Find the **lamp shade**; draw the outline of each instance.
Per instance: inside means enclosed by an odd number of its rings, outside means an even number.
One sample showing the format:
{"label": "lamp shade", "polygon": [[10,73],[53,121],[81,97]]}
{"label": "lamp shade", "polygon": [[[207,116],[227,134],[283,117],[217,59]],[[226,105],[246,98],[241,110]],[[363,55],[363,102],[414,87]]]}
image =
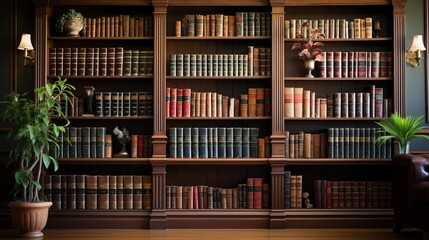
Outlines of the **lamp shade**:
{"label": "lamp shade", "polygon": [[422,35],[414,35],[412,45],[410,49],[410,51],[414,51],[418,50],[422,51],[426,50],[426,49],[423,42]]}
{"label": "lamp shade", "polygon": [[27,49],[28,50],[32,50],[34,49],[32,44],[31,41],[31,34],[22,34],[21,41],[18,47],[18,50],[23,50]]}

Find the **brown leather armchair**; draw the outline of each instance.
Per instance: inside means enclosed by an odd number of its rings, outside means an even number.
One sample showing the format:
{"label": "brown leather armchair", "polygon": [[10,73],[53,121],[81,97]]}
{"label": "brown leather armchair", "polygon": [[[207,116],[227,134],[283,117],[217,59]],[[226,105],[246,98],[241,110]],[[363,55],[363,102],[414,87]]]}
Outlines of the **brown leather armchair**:
{"label": "brown leather armchair", "polygon": [[399,232],[403,225],[420,229],[426,232],[429,232],[429,154],[418,155],[404,154],[399,154],[393,157],[394,175],[394,230],[395,232]]}

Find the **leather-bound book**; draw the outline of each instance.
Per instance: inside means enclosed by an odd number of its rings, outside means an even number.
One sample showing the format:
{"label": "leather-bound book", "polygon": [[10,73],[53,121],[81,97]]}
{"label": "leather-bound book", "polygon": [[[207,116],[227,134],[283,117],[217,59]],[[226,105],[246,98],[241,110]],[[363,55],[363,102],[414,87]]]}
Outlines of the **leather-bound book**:
{"label": "leather-bound book", "polygon": [[253,209],[254,207],[254,182],[253,178],[247,178],[247,208],[249,209]]}
{"label": "leather-bound book", "polygon": [[116,191],[117,199],[117,209],[124,209],[124,176],[120,175],[121,176],[117,176],[117,187]]}
{"label": "leather-bound book", "polygon": [[133,209],[142,209],[143,191],[143,182],[142,176],[138,175],[134,176],[133,177]]}
{"label": "leather-bound book", "polygon": [[144,175],[143,178],[143,209],[151,209],[152,207],[152,176],[150,175]]}
{"label": "leather-bound book", "polygon": [[86,208],[85,193],[86,186],[85,185],[85,175],[77,175],[76,178],[76,209],[84,209]]}
{"label": "leather-bound book", "polygon": [[61,175],[52,175],[52,195],[53,209],[61,209]]}
{"label": "leather-bound book", "polygon": [[133,209],[133,176],[127,175],[124,176],[123,185],[123,195],[124,209]]}
{"label": "leather-bound book", "polygon": [[67,209],[76,209],[76,175],[68,175],[66,176],[67,186]]}
{"label": "leather-bound book", "polygon": [[101,175],[97,176],[97,203],[98,209],[109,209],[109,180],[108,176],[104,175]]}
{"label": "leather-bound book", "polygon": [[117,209],[117,176],[108,176],[109,182],[109,209]]}
{"label": "leather-bound book", "polygon": [[85,180],[86,188],[85,194],[86,200],[86,209],[97,209],[97,176],[91,176],[87,175]]}
{"label": "leather-bound book", "polygon": [[262,197],[263,193],[262,190],[263,192],[262,186],[263,188],[263,179],[261,178],[253,178],[253,208],[256,209],[261,209],[262,207],[263,198]]}

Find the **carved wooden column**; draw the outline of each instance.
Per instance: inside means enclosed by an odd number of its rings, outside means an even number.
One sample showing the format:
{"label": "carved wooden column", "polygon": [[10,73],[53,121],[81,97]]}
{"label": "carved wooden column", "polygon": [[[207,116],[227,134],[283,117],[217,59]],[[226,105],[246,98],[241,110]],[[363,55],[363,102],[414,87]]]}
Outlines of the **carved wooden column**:
{"label": "carved wooden column", "polygon": [[405,72],[405,26],[405,8],[407,1],[405,0],[392,0],[393,8],[393,66],[394,88],[394,103],[393,110],[403,116],[406,114],[406,110],[405,97],[406,93]]}
{"label": "carved wooden column", "polygon": [[153,151],[153,157],[158,158],[166,158],[166,152],[167,138],[166,135],[165,101],[166,81],[166,68],[165,64],[166,60],[166,28],[167,20],[166,11],[168,1],[158,0],[153,0],[154,10],[154,81],[154,133],[152,137]]}
{"label": "carved wooden column", "polygon": [[47,64],[48,54],[48,46],[47,41],[49,25],[48,18],[48,11],[49,13],[48,4],[49,0],[34,0],[35,8],[35,29],[34,48],[36,52],[35,61],[35,88],[39,87],[43,85],[47,82],[48,70]]}
{"label": "carved wooden column", "polygon": [[271,137],[272,155],[270,160],[271,170],[271,203],[270,224],[270,228],[285,228],[284,195],[284,169],[285,165],[284,156],[285,139],[284,130],[284,111],[283,105],[284,100],[283,96],[284,86],[284,10],[283,1],[271,1],[272,9],[272,100],[274,108],[272,110],[272,133]]}
{"label": "carved wooden column", "polygon": [[165,208],[166,166],[167,161],[166,156],[166,147],[167,143],[166,128],[165,109],[166,69],[165,63],[166,61],[166,30],[167,18],[166,14],[168,1],[158,0],[153,0],[154,10],[154,135],[152,136],[153,150],[153,156],[150,161],[152,166],[152,203],[152,211],[150,217],[150,229],[166,229],[167,223]]}

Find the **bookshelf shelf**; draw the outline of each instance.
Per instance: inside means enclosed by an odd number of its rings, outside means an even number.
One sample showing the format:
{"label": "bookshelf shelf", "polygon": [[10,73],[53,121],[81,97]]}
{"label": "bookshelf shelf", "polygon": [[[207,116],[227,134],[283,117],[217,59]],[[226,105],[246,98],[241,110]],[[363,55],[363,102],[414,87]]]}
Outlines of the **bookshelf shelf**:
{"label": "bookshelf shelf", "polygon": [[270,163],[269,162],[268,158],[185,158],[182,159],[178,158],[168,158],[167,162],[169,166],[170,165],[267,165]]}
{"label": "bookshelf shelf", "polygon": [[326,121],[379,121],[383,119],[384,118],[337,118],[333,117],[321,118],[297,118],[285,117],[284,120],[287,121]]}
{"label": "bookshelf shelf", "polygon": [[269,36],[255,36],[249,37],[251,36],[245,37],[239,37],[235,36],[227,37],[190,37],[184,36],[180,37],[172,36],[167,36],[167,40],[178,40],[176,41],[185,40],[268,40],[272,38]]}
{"label": "bookshelf shelf", "polygon": [[169,80],[236,80],[251,79],[262,80],[271,79],[271,76],[195,76],[179,77],[167,76],[166,79]]}
{"label": "bookshelf shelf", "polygon": [[285,159],[286,165],[391,165],[392,163],[391,159],[370,158],[366,159],[355,159],[349,158],[351,159],[339,158],[325,158],[315,159],[297,158],[291,159],[287,158]]}
{"label": "bookshelf shelf", "polygon": [[206,121],[204,120],[211,121],[215,120],[228,121],[233,121],[238,120],[236,121],[249,120],[255,121],[260,120],[269,120],[272,118],[268,116],[263,116],[265,117],[168,117],[165,119],[170,120],[179,120],[177,121],[186,120],[193,120]]}
{"label": "bookshelf shelf", "polygon": [[59,158],[58,161],[62,164],[122,164],[142,165],[147,165],[151,162],[149,162],[149,158]]}
{"label": "bookshelf shelf", "polygon": [[153,119],[153,116],[109,116],[111,117],[103,116],[80,116],[78,117],[68,117],[69,120],[148,120]]}
{"label": "bookshelf shelf", "polygon": [[321,78],[317,77],[313,78],[301,77],[285,77],[284,80],[287,81],[391,81],[394,79],[390,77],[371,78]]}
{"label": "bookshelf shelf", "polygon": [[[73,79],[152,79],[153,77],[152,75],[134,76],[124,76],[126,75],[118,76],[72,76],[66,75],[68,76],[62,76],[62,78]],[[56,79],[59,77],[57,76],[48,76],[49,79]]]}
{"label": "bookshelf shelf", "polygon": [[68,41],[72,42],[76,42],[83,41],[83,42],[90,41],[146,41],[155,39],[152,37],[75,37],[57,36],[51,36],[53,37],[48,37],[48,40],[55,41],[59,41],[68,42]]}
{"label": "bookshelf shelf", "polygon": [[[394,40],[390,37],[383,37],[379,38],[356,38],[352,39],[344,38],[326,39],[317,39],[317,41],[324,42],[383,42],[390,41]],[[294,38],[296,39],[286,39],[283,41],[288,42],[295,42],[303,40],[303,41],[307,41],[309,39],[300,39]]]}

